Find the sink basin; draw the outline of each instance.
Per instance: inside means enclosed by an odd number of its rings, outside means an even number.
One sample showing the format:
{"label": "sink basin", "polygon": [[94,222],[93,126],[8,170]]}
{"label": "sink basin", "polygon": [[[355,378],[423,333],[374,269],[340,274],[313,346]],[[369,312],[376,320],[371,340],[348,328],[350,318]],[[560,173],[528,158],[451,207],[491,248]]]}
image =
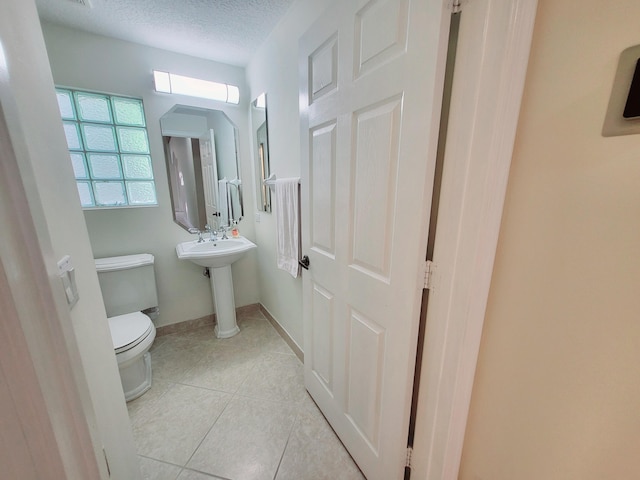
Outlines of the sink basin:
{"label": "sink basin", "polygon": [[249,240],[243,237],[236,237],[223,240],[213,241],[207,240],[199,244],[197,240],[192,241],[182,242],[176,246],[176,250],[178,258],[188,260],[200,266],[214,268],[223,267],[231,264],[239,259],[248,251],[257,246]]}

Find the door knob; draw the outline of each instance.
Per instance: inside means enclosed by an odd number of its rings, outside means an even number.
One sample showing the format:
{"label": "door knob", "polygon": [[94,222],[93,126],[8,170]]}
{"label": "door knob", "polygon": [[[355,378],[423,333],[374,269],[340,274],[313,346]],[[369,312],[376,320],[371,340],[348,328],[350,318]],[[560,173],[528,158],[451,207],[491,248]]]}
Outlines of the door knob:
{"label": "door knob", "polygon": [[309,269],[310,261],[309,262],[309,257],[306,255],[304,255],[301,260],[298,261],[299,265],[303,268],[307,270]]}

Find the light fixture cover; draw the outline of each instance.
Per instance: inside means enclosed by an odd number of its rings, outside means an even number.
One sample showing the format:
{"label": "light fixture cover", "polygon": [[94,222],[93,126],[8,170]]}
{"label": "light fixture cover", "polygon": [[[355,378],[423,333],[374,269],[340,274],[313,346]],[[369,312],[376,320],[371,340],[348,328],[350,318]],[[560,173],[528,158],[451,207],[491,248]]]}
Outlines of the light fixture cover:
{"label": "light fixture cover", "polygon": [[171,93],[171,86],[170,75],[168,72],[154,71],[155,90],[159,92],[167,93]]}
{"label": "light fixture cover", "polygon": [[154,70],[155,90],[162,93],[167,93],[178,94],[220,101],[233,104],[238,104],[240,97],[239,88],[236,86],[214,82],[176,74]]}

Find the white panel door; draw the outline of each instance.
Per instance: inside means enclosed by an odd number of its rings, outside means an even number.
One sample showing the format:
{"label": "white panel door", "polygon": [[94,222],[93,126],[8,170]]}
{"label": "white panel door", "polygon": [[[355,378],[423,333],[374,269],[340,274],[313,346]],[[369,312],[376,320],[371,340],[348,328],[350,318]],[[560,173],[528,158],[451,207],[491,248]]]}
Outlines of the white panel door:
{"label": "white panel door", "polygon": [[218,179],[215,146],[215,139],[214,130],[210,129],[207,134],[199,138],[202,171],[207,223],[213,228],[217,226],[212,222],[215,217],[217,220],[218,206],[218,186],[217,177]]}
{"label": "white panel door", "polygon": [[369,480],[403,479],[406,451],[430,207],[449,18],[441,0],[354,0],[341,2],[319,19],[300,40],[300,96],[301,102],[303,251],[310,256],[310,268],[303,279],[305,375],[306,387]]}

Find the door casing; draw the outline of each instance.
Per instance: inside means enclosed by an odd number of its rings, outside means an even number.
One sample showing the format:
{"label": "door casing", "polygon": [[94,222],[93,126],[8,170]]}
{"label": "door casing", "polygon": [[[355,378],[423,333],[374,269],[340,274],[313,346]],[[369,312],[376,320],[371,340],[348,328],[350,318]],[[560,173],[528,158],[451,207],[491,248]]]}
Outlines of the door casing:
{"label": "door casing", "polygon": [[457,480],[475,373],[507,185],[538,0],[463,0],[454,75],[434,257],[435,264],[434,285],[429,294],[424,354],[422,360],[412,461],[412,480]]}

